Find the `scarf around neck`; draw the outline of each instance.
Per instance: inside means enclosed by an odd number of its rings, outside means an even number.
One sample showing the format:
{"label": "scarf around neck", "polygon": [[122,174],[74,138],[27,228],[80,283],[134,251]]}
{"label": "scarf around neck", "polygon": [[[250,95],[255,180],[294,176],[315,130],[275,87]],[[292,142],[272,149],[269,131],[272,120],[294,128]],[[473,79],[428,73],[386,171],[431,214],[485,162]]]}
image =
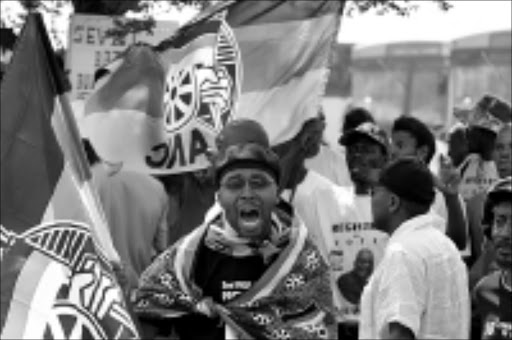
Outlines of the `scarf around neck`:
{"label": "scarf around neck", "polygon": [[269,237],[258,243],[246,238],[240,237],[234,228],[229,224],[221,207],[216,203],[208,215],[206,220],[207,224],[207,229],[204,240],[205,245],[212,250],[234,257],[244,257],[256,255],[261,255],[265,263],[267,263],[277,256],[290,240],[291,224],[286,218],[280,218],[279,213],[272,213],[271,222],[271,228]]}

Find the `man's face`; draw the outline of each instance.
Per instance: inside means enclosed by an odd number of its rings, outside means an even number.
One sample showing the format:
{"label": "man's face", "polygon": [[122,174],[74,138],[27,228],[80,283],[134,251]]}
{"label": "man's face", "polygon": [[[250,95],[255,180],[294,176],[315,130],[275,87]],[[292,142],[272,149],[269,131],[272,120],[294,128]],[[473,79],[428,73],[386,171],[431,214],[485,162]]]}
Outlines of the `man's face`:
{"label": "man's face", "polygon": [[417,147],[417,142],[415,138],[411,133],[404,131],[393,131],[392,136],[391,155],[392,159],[399,159],[411,157],[417,158],[421,161],[425,161],[426,156],[422,150]]}
{"label": "man's face", "polygon": [[219,201],[225,212],[227,220],[234,229],[238,232],[239,236],[256,240],[260,240],[266,237],[270,231],[271,213],[278,201],[277,185],[273,177],[266,171],[259,169],[235,169],[225,173],[221,179],[218,194]]}
{"label": "man's face", "polygon": [[495,150],[494,155],[494,160],[498,169],[499,174],[501,178],[504,178],[512,175],[512,129],[508,128],[504,128],[499,134],[496,140]]}
{"label": "man's face", "polygon": [[380,145],[368,138],[360,137],[353,141],[350,145],[348,145],[346,150],[347,164],[351,177],[354,182],[372,183],[375,181],[379,171],[383,168],[386,162],[386,156]]}
{"label": "man's face", "polygon": [[392,193],[383,186],[378,185],[374,189],[372,197],[372,207],[373,221],[375,229],[388,233],[392,213],[391,208],[390,202]]}
{"label": "man's face", "polygon": [[373,271],[374,263],[374,257],[371,251],[367,249],[362,249],[357,255],[354,265],[354,269],[357,275],[365,280],[369,278]]}
{"label": "man's face", "polygon": [[496,250],[496,263],[503,268],[510,268],[512,265],[512,254],[511,256],[512,248],[511,236],[512,220],[512,202],[503,202],[498,204],[493,207],[492,239]]}

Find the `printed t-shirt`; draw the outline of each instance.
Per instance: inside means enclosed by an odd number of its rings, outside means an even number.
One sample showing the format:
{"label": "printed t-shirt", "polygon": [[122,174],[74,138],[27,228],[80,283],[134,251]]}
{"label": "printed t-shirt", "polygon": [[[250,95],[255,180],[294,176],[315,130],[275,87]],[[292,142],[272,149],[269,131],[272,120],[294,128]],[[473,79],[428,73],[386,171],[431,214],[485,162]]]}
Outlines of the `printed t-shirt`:
{"label": "printed t-shirt", "polygon": [[[216,303],[225,304],[235,299],[239,295],[245,292],[258,280],[262,277],[267,267],[263,262],[263,258],[259,255],[240,257],[231,256],[211,249],[202,243],[199,247],[193,271],[193,282],[201,289],[204,296],[211,297]],[[211,339],[220,340],[225,338],[225,328],[222,322],[217,318],[209,318],[205,316],[197,314],[190,314],[177,319],[174,323],[181,337],[185,339]]]}
{"label": "printed t-shirt", "polygon": [[505,284],[503,275],[501,271],[496,271],[483,278],[478,284],[475,289],[478,310],[483,320],[482,339],[512,339],[512,288]]}
{"label": "printed t-shirt", "polygon": [[338,286],[338,281],[341,276],[348,274],[354,269],[354,263],[358,253],[363,249],[368,249],[373,254],[374,269],[382,257],[389,236],[381,231],[374,229],[371,207],[371,195],[356,195],[353,187],[335,187],[334,192],[334,200],[325,203],[324,208],[326,213],[320,217],[322,232],[327,249],[332,281],[332,285],[338,321],[343,321],[348,319],[357,320],[359,312],[358,304],[351,303],[352,297],[344,297]]}
{"label": "printed t-shirt", "polygon": [[466,159],[459,167],[459,171],[461,176],[460,193],[466,202],[479,193],[486,192],[491,185],[499,179],[499,177],[495,163],[492,161],[483,161],[480,156],[476,154],[469,154]]}

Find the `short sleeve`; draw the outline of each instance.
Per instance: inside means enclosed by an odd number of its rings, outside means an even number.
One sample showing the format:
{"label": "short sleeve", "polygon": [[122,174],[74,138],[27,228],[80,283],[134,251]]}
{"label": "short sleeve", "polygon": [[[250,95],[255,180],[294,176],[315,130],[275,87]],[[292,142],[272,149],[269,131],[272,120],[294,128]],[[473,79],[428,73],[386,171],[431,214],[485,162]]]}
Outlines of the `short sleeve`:
{"label": "short sleeve", "polygon": [[376,322],[380,336],[384,336],[388,330],[388,325],[392,322],[399,323],[408,328],[417,336],[419,332],[420,320],[424,310],[426,302],[426,293],[424,268],[421,260],[416,258],[412,255],[406,253],[398,247],[389,247],[389,251],[383,261],[385,265],[384,269],[379,281],[376,305],[377,317]]}

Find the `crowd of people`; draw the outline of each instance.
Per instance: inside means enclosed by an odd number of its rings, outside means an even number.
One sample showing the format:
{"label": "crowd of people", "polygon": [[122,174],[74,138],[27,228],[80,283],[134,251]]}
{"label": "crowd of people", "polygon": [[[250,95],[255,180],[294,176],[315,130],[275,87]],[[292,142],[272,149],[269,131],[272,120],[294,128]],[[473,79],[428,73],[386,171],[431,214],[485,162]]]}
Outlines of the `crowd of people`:
{"label": "crowd of people", "polygon": [[210,155],[211,167],[202,171],[158,177],[132,172],[100,160],[89,142],[83,142],[93,170],[93,177],[111,229],[114,244],[123,262],[119,277],[144,338],[210,339],[244,338],[295,339],[362,339],[467,338],[512,339],[512,267],[511,240],[512,214],[512,117],[510,105],[487,94],[471,109],[470,120],[456,123],[448,135],[448,154],[436,156],[436,140],[430,128],[422,121],[410,116],[403,116],[396,119],[389,133],[380,128],[371,112],[361,107],[350,107],[345,114],[338,145],[328,145],[322,140],[326,122],[323,112],[305,122],[294,138],[280,145],[271,146],[265,129],[256,121],[241,119],[231,120],[216,138],[216,146]]}

